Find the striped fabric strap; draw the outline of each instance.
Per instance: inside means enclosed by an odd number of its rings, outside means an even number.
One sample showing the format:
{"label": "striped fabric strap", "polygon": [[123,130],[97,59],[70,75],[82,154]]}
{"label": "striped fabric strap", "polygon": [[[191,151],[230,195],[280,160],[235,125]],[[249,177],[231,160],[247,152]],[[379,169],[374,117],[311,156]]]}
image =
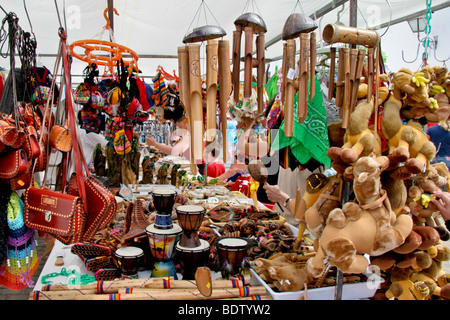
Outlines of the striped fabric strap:
{"label": "striped fabric strap", "polygon": [[239,293],[240,297],[248,297],[250,292],[249,288],[247,287],[240,287],[239,289]]}
{"label": "striped fabric strap", "polygon": [[117,293],[114,293],[109,295],[109,300],[121,300],[121,295]]}
{"label": "striped fabric strap", "polygon": [[163,285],[164,289],[169,289],[171,288],[170,283],[170,277],[164,277],[163,280]]}

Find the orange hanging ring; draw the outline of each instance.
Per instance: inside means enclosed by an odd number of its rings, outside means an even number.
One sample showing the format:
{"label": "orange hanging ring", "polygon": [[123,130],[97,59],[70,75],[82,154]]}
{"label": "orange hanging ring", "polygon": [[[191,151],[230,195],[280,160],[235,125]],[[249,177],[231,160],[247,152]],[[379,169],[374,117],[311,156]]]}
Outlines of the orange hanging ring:
{"label": "orange hanging ring", "polygon": [[[110,41],[95,39],[88,39],[84,40],[78,40],[71,43],[69,49],[72,56],[91,65],[93,63],[100,66],[106,66],[110,71],[112,73],[114,66],[117,62],[123,60],[124,66],[132,66],[137,69],[138,56],[136,52],[125,46]],[[107,15],[108,9],[104,9],[104,16],[107,23],[104,28],[111,30],[110,25],[110,20]],[[114,14],[119,15],[116,9],[114,7]],[[129,54],[129,57],[124,57],[123,54]]]}

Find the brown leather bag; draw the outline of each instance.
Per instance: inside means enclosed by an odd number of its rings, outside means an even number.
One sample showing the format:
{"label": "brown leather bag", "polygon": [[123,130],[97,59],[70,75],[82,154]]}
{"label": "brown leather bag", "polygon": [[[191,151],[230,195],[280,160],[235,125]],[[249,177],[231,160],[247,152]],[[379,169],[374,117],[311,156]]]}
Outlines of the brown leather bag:
{"label": "brown leather bag", "polygon": [[54,124],[56,125],[53,125],[50,131],[49,138],[49,142],[51,147],[56,149],[62,152],[68,152],[73,149],[72,148],[72,140],[71,133],[69,129],[63,126],[58,125]]}
{"label": "brown leather bag", "polygon": [[0,119],[0,139],[3,144],[9,146],[13,148],[20,148],[24,141],[26,136],[24,131],[22,127],[16,125],[14,120],[9,117],[5,117],[7,118]]}

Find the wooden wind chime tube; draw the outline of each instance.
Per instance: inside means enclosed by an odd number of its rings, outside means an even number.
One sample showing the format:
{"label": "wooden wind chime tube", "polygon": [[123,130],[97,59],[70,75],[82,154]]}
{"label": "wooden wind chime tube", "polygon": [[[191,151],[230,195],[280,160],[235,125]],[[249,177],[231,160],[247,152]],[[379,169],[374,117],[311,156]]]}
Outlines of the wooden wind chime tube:
{"label": "wooden wind chime tube", "polygon": [[317,57],[316,45],[317,41],[316,38],[316,34],[317,33],[313,32],[310,35],[310,96],[310,100],[311,102],[315,95],[315,72]]}
{"label": "wooden wind chime tube", "polygon": [[257,82],[257,96],[258,114],[261,115],[264,110],[264,88],[265,64],[265,52],[264,54],[265,46],[265,34],[259,34],[256,39],[256,44],[257,50],[256,54]]}
{"label": "wooden wind chime tube", "polygon": [[189,43],[188,47],[189,53],[189,63],[190,67],[189,71],[190,85],[190,101],[191,105],[192,127],[191,135],[193,136],[191,145],[192,153],[191,162],[198,164],[202,162],[203,158],[203,111],[202,88],[202,83],[200,65],[200,44]]}
{"label": "wooden wind chime tube", "polygon": [[243,98],[250,98],[252,90],[252,80],[253,58],[253,29],[249,26],[244,27],[245,43],[244,69],[244,85]]}
{"label": "wooden wind chime tube", "polygon": [[357,53],[356,64],[353,77],[354,78],[354,82],[352,85],[351,108],[351,112],[353,112],[356,106],[357,102],[357,97],[359,86],[361,82],[362,72],[364,67],[365,51],[364,49],[359,49]]}
{"label": "wooden wind chime tube", "polygon": [[227,149],[228,138],[227,133],[227,112],[228,100],[230,96],[232,89],[231,77],[230,64],[230,46],[228,40],[220,40],[218,49],[219,53],[219,80],[220,84],[219,91],[220,117],[222,134],[223,148],[223,157],[225,164],[228,160]]}
{"label": "wooden wind chime tube", "polygon": [[[190,141],[190,145],[193,145],[193,136],[191,103],[190,102],[190,71],[189,54],[189,50],[187,46],[179,46],[178,49],[179,80],[179,88],[180,98],[183,105],[185,109],[185,113],[188,120],[188,126]],[[190,167],[193,174],[197,173],[197,168],[194,162],[190,160]],[[193,148],[190,148],[190,158],[193,159]]]}
{"label": "wooden wind chime tube", "polygon": [[358,49],[354,48],[350,49],[350,73],[349,77],[350,81],[350,99],[349,106],[350,114],[352,111],[352,105],[353,99],[352,101],[353,95],[353,89],[355,88],[356,78],[356,70],[358,53]]}
{"label": "wooden wind chime tube", "polygon": [[373,94],[374,72],[374,48],[369,48],[368,51],[368,75],[367,79],[368,89],[367,100],[369,103],[372,98]]}
{"label": "wooden wind chime tube", "polygon": [[343,102],[341,110],[342,112],[342,128],[347,128],[350,118],[350,113],[351,93],[350,86],[351,88],[350,79],[350,48],[344,48],[343,55],[340,59],[343,59],[343,77],[344,85]]}
{"label": "wooden wind chime tube", "polygon": [[329,83],[328,100],[331,101],[333,97],[334,93],[335,83],[335,72],[336,64],[335,66],[336,60],[336,48],[332,47],[330,49],[330,66]]}
{"label": "wooden wind chime tube", "polygon": [[232,83],[234,91],[233,97],[236,104],[239,102],[240,84],[240,58],[241,46],[242,30],[240,26],[236,26],[236,30],[233,33],[233,53],[232,62],[233,66],[232,79]]}
{"label": "wooden wind chime tube", "polygon": [[308,93],[309,71],[309,64],[310,42],[310,35],[307,33],[302,33],[300,36],[300,47],[299,70],[299,82],[298,105],[298,115],[299,123],[303,123],[306,118],[307,114]]}
{"label": "wooden wind chime tube", "polygon": [[[287,61],[287,42],[284,42],[283,45],[283,53],[282,70],[282,74],[284,78],[287,74],[288,68],[287,70],[288,63],[284,62]],[[283,80],[281,84],[281,100],[284,104],[285,99],[285,95],[286,81]]]}
{"label": "wooden wind chime tube", "polygon": [[216,136],[216,131],[217,127],[216,123],[217,105],[217,93],[218,85],[217,87],[218,67],[218,40],[208,40],[206,47],[207,70],[206,81],[206,141],[211,142],[215,140]]}
{"label": "wooden wind chime tube", "polygon": [[294,111],[294,101],[296,89],[295,72],[295,63],[296,45],[295,40],[289,39],[286,43],[286,55],[283,61],[283,71],[286,70],[283,74],[284,80],[283,78],[284,87],[285,85],[284,116],[285,120],[284,133],[286,137],[293,137]]}
{"label": "wooden wind chime tube", "polygon": [[340,113],[343,105],[344,89],[345,72],[344,71],[344,48],[339,48],[338,57],[338,72],[337,81],[335,85],[336,87],[336,97],[335,102],[336,106],[340,109]]}

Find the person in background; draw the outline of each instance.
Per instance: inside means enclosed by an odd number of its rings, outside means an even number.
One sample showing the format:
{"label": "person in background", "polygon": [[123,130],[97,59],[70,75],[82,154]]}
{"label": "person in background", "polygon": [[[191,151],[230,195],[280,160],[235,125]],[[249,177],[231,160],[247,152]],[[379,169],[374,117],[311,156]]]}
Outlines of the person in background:
{"label": "person in background", "polygon": [[236,151],[237,137],[237,121],[229,114],[227,114],[227,120],[228,118],[227,125],[227,135],[228,155],[228,159],[233,159],[234,155]]}
{"label": "person in background", "polygon": [[169,108],[165,110],[164,117],[167,120],[171,120],[175,122],[176,126],[176,130],[179,134],[180,138],[174,146],[168,145],[163,143],[159,143],[154,137],[147,136],[146,143],[148,146],[152,146],[156,148],[161,152],[168,155],[172,155],[176,156],[183,155],[186,159],[190,160],[190,141],[189,128],[188,121],[184,114],[184,109],[182,106],[178,106],[172,113]]}
{"label": "person in background", "polygon": [[431,202],[440,210],[441,216],[445,222],[446,227],[450,232],[450,192],[440,191],[439,192],[435,192],[432,194],[435,198],[433,199],[432,197]]}
{"label": "person in background", "polygon": [[215,149],[212,149],[210,158],[208,163],[207,170],[207,176],[211,178],[214,178],[218,177],[224,173],[225,173],[225,166],[223,162],[216,157],[216,153]]}
{"label": "person in background", "polygon": [[435,160],[431,163],[440,162],[444,162],[450,169],[450,116],[447,120],[442,122],[438,125],[432,126],[427,129],[427,136],[430,141],[432,141],[436,148],[436,153]]}

